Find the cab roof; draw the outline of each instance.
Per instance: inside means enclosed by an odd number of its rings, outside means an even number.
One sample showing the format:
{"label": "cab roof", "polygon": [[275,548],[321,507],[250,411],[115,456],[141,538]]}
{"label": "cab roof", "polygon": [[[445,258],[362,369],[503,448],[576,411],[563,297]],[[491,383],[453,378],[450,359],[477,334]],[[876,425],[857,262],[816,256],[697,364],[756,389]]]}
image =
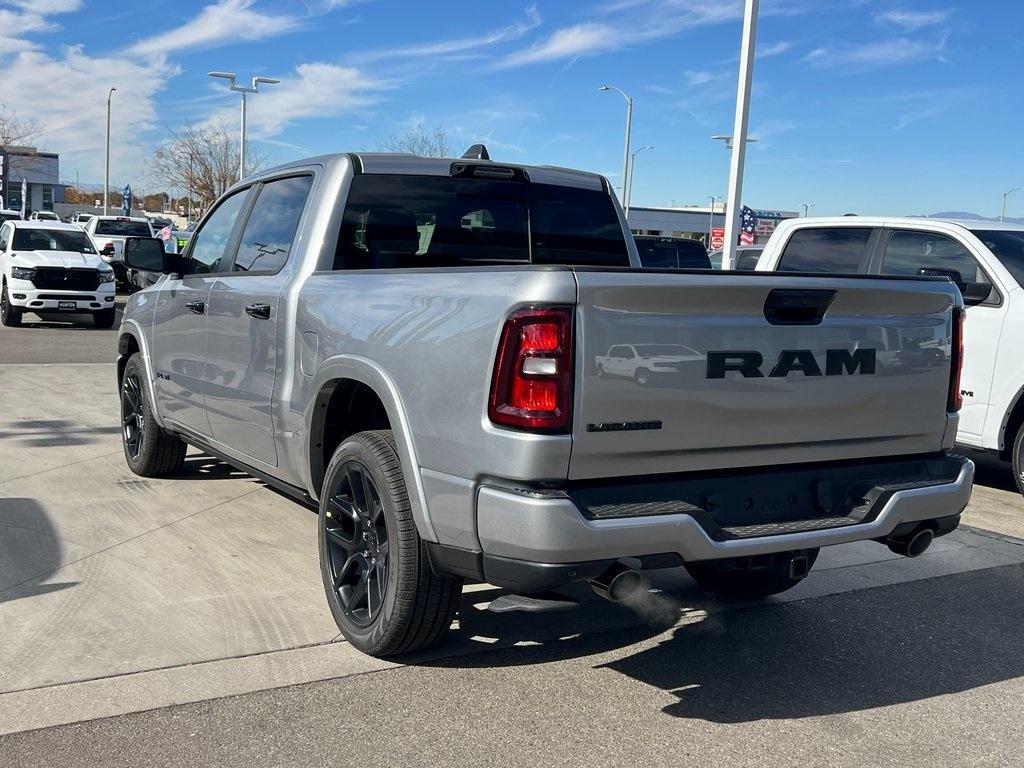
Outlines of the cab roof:
{"label": "cab roof", "polygon": [[77,226],[59,221],[49,220],[10,220],[9,222],[15,229],[39,229],[73,231],[82,232],[83,230]]}

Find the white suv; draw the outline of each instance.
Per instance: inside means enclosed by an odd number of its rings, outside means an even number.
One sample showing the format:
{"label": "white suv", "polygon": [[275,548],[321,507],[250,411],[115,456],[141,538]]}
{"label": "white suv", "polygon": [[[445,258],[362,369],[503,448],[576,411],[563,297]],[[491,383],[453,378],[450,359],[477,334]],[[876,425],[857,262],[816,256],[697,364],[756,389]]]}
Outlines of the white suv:
{"label": "white suv", "polygon": [[[1024,226],[994,221],[852,216],[835,218],[804,218],[782,221],[771,237],[757,265],[757,271],[786,271],[896,275],[946,275],[959,285],[967,307],[964,328],[964,365],[959,388],[963,401],[956,441],[972,448],[995,451],[1012,463],[1017,489],[1024,493],[1024,352],[1021,346],[1024,328]],[[903,339],[893,339],[893,351],[898,352]],[[911,337],[915,329],[909,327],[901,336]]]}
{"label": "white suv", "polygon": [[112,328],[115,321],[115,290],[113,269],[101,259],[88,236],[77,226],[56,222],[32,221],[6,221],[0,228],[0,270],[2,282],[0,289],[0,321],[6,326],[20,325],[23,312],[50,313],[58,312],[90,314],[98,328]]}

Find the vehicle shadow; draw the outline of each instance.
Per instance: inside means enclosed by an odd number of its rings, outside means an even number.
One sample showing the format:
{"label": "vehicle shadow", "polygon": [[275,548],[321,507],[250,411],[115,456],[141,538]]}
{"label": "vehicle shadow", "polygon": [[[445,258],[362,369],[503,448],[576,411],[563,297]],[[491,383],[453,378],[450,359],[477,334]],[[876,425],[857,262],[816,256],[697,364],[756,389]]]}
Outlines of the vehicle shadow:
{"label": "vehicle shadow", "polygon": [[191,455],[186,458],[181,470],[177,473],[176,478],[180,479],[195,480],[240,479],[250,478],[256,482],[255,478],[214,457],[204,454]]}
{"label": "vehicle shadow", "polygon": [[959,446],[957,450],[975,462],[975,484],[1011,492],[1019,493],[1014,480],[1011,463],[1001,460],[994,452],[969,450]]}
{"label": "vehicle shadow", "polygon": [[0,439],[14,441],[32,447],[43,447],[58,446],[62,447],[88,444],[96,441],[97,436],[117,433],[121,430],[117,425],[95,426],[84,426],[68,419],[33,419],[8,421],[0,430]]}
{"label": "vehicle shadow", "polygon": [[[932,698],[1024,676],[1024,654],[1020,654],[1020,629],[1024,621],[1024,565],[1018,564],[792,602],[769,602],[756,607],[724,607],[701,618],[699,614],[663,635],[646,626],[635,626],[592,637],[577,637],[573,612],[557,614],[562,640],[536,644],[420,663],[450,668],[517,666],[607,654],[597,665],[674,694],[679,700],[661,709],[667,715],[726,724],[759,720],[802,718],[857,711]],[[508,632],[527,641],[530,632],[510,625]]]}
{"label": "vehicle shadow", "polygon": [[77,582],[42,583],[61,566],[64,549],[46,512],[36,500],[31,498],[2,498],[0,502],[0,603],[61,590],[75,586]]}
{"label": "vehicle shadow", "polygon": [[117,332],[121,319],[123,306],[117,305],[115,321],[112,328],[99,328],[95,326],[91,314],[87,313],[74,314],[70,313],[45,313],[39,314],[32,312],[25,312],[22,316],[21,327],[38,329],[53,328],[58,328],[63,330],[90,331],[108,333]]}

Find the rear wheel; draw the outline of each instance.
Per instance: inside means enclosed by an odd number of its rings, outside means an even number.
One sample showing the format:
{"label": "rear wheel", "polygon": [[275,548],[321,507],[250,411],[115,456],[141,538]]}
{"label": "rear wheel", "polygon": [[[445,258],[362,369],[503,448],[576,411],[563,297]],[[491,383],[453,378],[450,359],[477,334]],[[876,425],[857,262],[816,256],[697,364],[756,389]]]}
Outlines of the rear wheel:
{"label": "rear wheel", "polygon": [[760,556],[684,564],[687,571],[702,587],[731,598],[760,598],[783,592],[799,584],[809,572],[817,558],[820,549],[807,549]]}
{"label": "rear wheel", "polygon": [[1017,489],[1022,494],[1024,494],[1024,423],[1018,429],[1014,441],[1011,458],[1012,464],[1012,469]]}
{"label": "rear wheel", "polygon": [[650,372],[645,369],[637,369],[634,374],[634,381],[638,384],[642,386],[647,385],[650,379]]}
{"label": "rear wheel", "polygon": [[0,321],[5,326],[12,327],[21,326],[22,312],[10,303],[6,282],[4,282],[0,294]]}
{"label": "rear wheel", "polygon": [[135,353],[128,360],[122,377],[121,388],[121,413],[123,448],[129,468],[137,475],[148,477],[157,477],[175,473],[182,468],[188,445],[177,436],[168,432],[159,426],[154,417],[145,385],[145,367],[140,353]]}
{"label": "rear wheel", "polygon": [[438,576],[431,570],[425,545],[416,530],[400,463],[390,430],[360,432],[347,439],[336,451],[327,470],[320,503],[319,550],[322,576],[328,603],[338,627],[353,646],[372,656],[387,657],[416,651],[433,645],[446,633],[454,617],[461,592],[461,579]]}
{"label": "rear wheel", "polygon": [[103,329],[108,329],[113,327],[116,317],[116,310],[112,308],[93,313],[93,320],[95,327]]}

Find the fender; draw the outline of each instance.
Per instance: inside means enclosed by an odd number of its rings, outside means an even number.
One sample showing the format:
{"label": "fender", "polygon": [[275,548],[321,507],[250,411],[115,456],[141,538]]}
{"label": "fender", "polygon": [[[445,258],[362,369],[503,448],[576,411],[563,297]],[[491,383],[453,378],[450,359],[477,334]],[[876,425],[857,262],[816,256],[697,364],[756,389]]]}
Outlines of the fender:
{"label": "fender", "polygon": [[[328,382],[337,379],[350,379],[366,385],[372,389],[382,401],[389,419],[402,465],[414,519],[420,535],[424,540],[436,542],[437,538],[429,519],[417,456],[408,419],[397,387],[387,372],[376,363],[367,358],[355,355],[341,354],[325,359],[319,366],[314,376],[311,392],[319,393]],[[311,472],[313,453],[313,417],[320,403],[320,397],[312,397],[303,415],[306,437],[304,448],[304,463],[307,487],[314,500],[319,498],[320,488],[313,488]]]}
{"label": "fender", "polygon": [[119,354],[121,354],[120,338],[127,334],[132,336],[138,344],[146,372],[145,380],[152,412],[159,426],[164,429],[164,423],[157,407],[157,403],[150,351],[148,347],[148,341],[136,319],[124,318],[119,330]]}

